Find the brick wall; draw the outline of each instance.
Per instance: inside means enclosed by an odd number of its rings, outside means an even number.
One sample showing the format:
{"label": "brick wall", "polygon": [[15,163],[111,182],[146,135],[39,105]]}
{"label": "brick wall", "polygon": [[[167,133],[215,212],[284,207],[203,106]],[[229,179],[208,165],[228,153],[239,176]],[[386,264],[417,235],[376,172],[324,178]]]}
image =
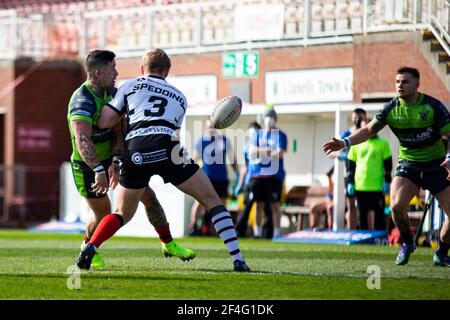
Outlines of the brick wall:
{"label": "brick wall", "polygon": [[[59,169],[61,164],[70,159],[71,148],[66,117],[68,103],[72,93],[85,79],[82,65],[76,61],[70,60],[45,62],[27,76],[21,84],[17,86],[14,93],[15,97],[14,107],[15,111],[15,165],[24,165],[23,174],[24,180],[16,180],[15,189],[25,193],[24,205],[14,205],[10,207],[10,215],[13,220],[18,220],[20,227],[30,223],[45,222],[52,217],[57,217],[59,213],[59,196],[60,184]],[[40,141],[42,137],[37,139],[30,133],[30,129],[38,129],[50,133],[49,137],[42,139],[50,143],[44,147],[37,148],[27,144],[23,145],[24,141]],[[15,67],[16,77],[26,72],[33,62],[26,60],[18,60]],[[22,134],[26,129],[28,133]]]}
{"label": "brick wall", "polygon": [[[445,102],[450,102],[450,91],[435,73],[413,41],[397,42],[382,41],[374,43],[329,45],[259,50],[260,57],[259,78],[251,79],[253,103],[265,103],[264,88],[264,75],[265,71],[319,68],[351,66],[354,70],[353,103],[362,102],[361,93],[395,92],[395,71],[402,65],[416,66],[420,71],[422,80],[420,90]],[[218,79],[218,98],[229,95],[229,81],[240,81],[236,79],[223,79],[221,72],[221,53],[211,53],[187,56],[175,55],[171,57],[172,61],[171,75],[216,74]],[[139,74],[140,59],[118,59],[119,78],[131,78]]]}
{"label": "brick wall", "polygon": [[[24,164],[32,166],[59,166],[63,162],[70,159],[71,148],[66,117],[68,103],[72,93],[85,79],[82,66],[78,61],[68,60],[58,61],[46,62],[26,78],[15,90],[15,109],[16,141],[19,126],[27,128],[43,128],[51,132],[50,147],[38,150],[22,147],[20,151],[16,143],[15,159],[16,164]],[[17,61],[16,66],[16,75],[23,73],[31,65],[26,61]]]}
{"label": "brick wall", "polygon": [[450,102],[450,88],[446,88],[444,83],[436,74],[423,55],[413,42],[392,43],[388,42],[383,43],[379,43],[356,45],[354,49],[354,83],[353,87],[354,91],[354,101],[359,103],[361,93],[382,92],[394,92],[396,71],[400,67],[406,65],[418,68],[421,74],[421,84],[418,90],[435,97],[444,102]]}

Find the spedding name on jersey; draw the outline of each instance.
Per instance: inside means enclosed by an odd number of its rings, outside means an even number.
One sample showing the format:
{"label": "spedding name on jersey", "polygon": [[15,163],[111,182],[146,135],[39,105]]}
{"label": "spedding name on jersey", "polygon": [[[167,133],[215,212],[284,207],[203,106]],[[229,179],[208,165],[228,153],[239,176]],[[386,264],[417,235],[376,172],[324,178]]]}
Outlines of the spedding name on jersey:
{"label": "spedding name on jersey", "polygon": [[133,86],[133,91],[142,90],[146,89],[147,90],[151,92],[154,92],[171,98],[179,102],[182,108],[185,109],[185,102],[182,96],[178,95],[171,91],[157,87],[153,85],[145,83],[141,83]]}

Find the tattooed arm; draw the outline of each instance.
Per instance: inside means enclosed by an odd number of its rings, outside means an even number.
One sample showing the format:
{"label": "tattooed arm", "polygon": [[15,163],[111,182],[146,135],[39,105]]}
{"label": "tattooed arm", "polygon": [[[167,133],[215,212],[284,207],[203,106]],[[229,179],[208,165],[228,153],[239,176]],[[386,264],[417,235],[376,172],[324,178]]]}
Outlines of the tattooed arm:
{"label": "tattooed arm", "polygon": [[80,120],[72,120],[71,125],[72,131],[74,135],[77,148],[83,160],[91,169],[95,171],[95,182],[92,186],[92,191],[99,193],[106,193],[108,189],[108,182],[105,169],[97,158],[94,144],[91,139],[92,129],[92,125],[86,121]]}
{"label": "tattooed arm", "polygon": [[92,169],[98,166],[100,162],[97,158],[94,144],[91,139],[92,129],[92,125],[86,121],[78,120],[71,120],[71,127],[74,135],[77,148],[84,162]]}

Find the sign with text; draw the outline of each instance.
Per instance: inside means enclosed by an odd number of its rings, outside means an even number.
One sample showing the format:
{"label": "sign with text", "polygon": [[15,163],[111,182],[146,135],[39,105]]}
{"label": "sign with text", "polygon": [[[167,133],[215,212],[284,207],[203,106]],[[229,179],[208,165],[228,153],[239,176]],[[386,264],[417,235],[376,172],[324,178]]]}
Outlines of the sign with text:
{"label": "sign with text", "polygon": [[182,92],[186,97],[189,106],[201,105],[208,104],[215,104],[217,101],[217,77],[214,75],[194,75],[190,76],[170,76],[166,79],[168,83],[174,86]]}
{"label": "sign with text", "polygon": [[224,53],[222,56],[222,73],[224,78],[230,78],[257,77],[259,72],[259,56],[258,52],[236,52],[232,53]]}
{"label": "sign with text", "polygon": [[265,94],[267,103],[286,104],[293,103],[297,104],[306,103],[333,102],[351,102],[353,98],[353,92],[352,88],[353,78],[353,70],[349,67],[343,67],[339,68],[311,69],[304,70],[282,71],[273,71],[265,73]]}
{"label": "sign with text", "polygon": [[39,124],[18,124],[17,129],[17,145],[18,151],[33,152],[51,151],[53,144],[53,131],[51,127],[47,125]]}

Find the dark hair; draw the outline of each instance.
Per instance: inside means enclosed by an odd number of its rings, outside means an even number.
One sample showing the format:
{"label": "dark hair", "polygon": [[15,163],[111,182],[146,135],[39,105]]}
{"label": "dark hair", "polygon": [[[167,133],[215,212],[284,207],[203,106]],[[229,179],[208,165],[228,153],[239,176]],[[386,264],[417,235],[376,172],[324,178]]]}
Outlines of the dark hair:
{"label": "dark hair", "polygon": [[254,121],[250,123],[248,128],[251,129],[249,128],[259,129],[257,130],[261,129],[261,127],[258,122]]}
{"label": "dark hair", "polygon": [[361,113],[365,115],[366,115],[366,111],[364,109],[360,108],[355,108],[353,111],[353,113]]}
{"label": "dark hair", "polygon": [[112,51],[106,50],[92,50],[88,55],[85,63],[87,72],[90,72],[96,69],[104,67],[109,63],[113,61],[116,56]]}
{"label": "dark hair", "polygon": [[418,70],[418,69],[412,67],[404,66],[402,67],[401,67],[397,70],[397,74],[399,74],[408,73],[412,75],[415,79],[420,80],[420,74]]}

